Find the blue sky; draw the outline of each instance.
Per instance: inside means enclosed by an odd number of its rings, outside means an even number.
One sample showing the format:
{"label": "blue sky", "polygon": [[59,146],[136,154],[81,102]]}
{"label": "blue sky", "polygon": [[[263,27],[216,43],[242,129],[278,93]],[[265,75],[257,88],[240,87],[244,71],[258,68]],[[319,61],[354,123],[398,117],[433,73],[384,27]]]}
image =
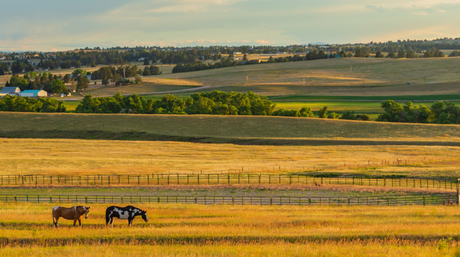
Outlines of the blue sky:
{"label": "blue sky", "polygon": [[431,0],[324,0],[320,1],[300,0],[132,0],[83,0],[77,1],[55,0],[0,0],[1,11],[0,20],[0,51],[19,51],[38,50],[42,51],[63,50],[85,47],[135,46],[139,45],[156,46],[237,45],[278,45],[303,44],[312,42],[347,43],[396,40],[401,39],[432,39],[440,37],[460,37],[460,0],[435,1]]}

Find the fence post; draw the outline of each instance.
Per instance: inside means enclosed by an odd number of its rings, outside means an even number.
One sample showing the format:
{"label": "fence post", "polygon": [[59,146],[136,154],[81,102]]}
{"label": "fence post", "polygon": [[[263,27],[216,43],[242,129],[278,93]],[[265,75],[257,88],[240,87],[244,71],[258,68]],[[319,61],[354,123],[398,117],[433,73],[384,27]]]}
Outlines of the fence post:
{"label": "fence post", "polygon": [[460,192],[459,181],[460,179],[457,179],[457,196],[456,194],[457,198],[457,205],[460,205]]}

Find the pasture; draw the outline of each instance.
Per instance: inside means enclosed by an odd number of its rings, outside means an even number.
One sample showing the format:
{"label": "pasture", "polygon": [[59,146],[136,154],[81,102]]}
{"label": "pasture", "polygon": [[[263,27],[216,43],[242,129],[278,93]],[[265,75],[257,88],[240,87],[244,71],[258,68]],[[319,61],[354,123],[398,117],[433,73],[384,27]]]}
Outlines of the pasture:
{"label": "pasture", "polygon": [[[179,173],[183,174],[214,173],[225,173],[232,169],[257,174],[261,173],[288,174],[304,173],[306,167],[311,171],[313,165],[324,172],[338,172],[345,175],[364,175],[368,176],[399,175],[426,178],[434,177],[441,178],[456,178],[460,176],[458,169],[460,158],[460,147],[393,145],[349,145],[279,146],[220,144],[177,142],[147,141],[80,140],[54,139],[1,139],[0,144],[0,160],[2,164],[2,175],[47,174],[51,175],[134,174]],[[391,164],[381,164],[385,160],[392,160]],[[398,159],[403,160],[403,164],[393,163]]]}
{"label": "pasture", "polygon": [[213,206],[170,204],[141,204],[137,206],[147,210],[150,222],[146,223],[139,218],[135,219],[133,227],[127,228],[127,221],[115,220],[113,228],[105,227],[105,209],[110,205],[104,204],[92,204],[88,220],[82,220],[83,228],[71,227],[71,221],[61,221],[61,227],[56,229],[51,226],[51,209],[57,204],[45,204],[10,203],[0,205],[0,226],[0,255],[13,256],[21,256],[33,250],[35,256],[49,256],[76,255],[84,251],[86,256],[137,256],[141,254],[153,256],[276,256],[284,255],[297,256],[311,255],[316,256],[400,256],[404,255],[419,256],[445,256],[455,254],[459,239],[457,231],[460,229],[458,221],[460,210],[454,207],[440,206],[425,207],[419,206],[395,207],[338,207],[316,206],[312,207],[276,206]]}
{"label": "pasture", "polygon": [[[460,141],[459,125],[420,124],[371,122],[309,118],[250,116],[181,115],[141,115],[119,114],[115,115],[99,114],[74,114],[66,113],[62,114],[42,113],[15,113],[1,112],[0,137],[29,138],[51,137],[93,139],[99,138],[104,139],[111,138],[116,139],[119,132],[118,139],[128,139],[130,134],[144,138],[159,139],[169,140],[198,141],[207,139],[212,142],[242,143],[238,140],[250,139],[265,140],[291,140],[291,142],[283,142],[283,144],[301,144],[302,140],[312,139],[333,140],[346,140],[377,141],[381,143],[385,141],[399,141],[403,142],[420,141],[426,141],[425,144],[435,144],[442,145],[447,142],[456,142]],[[306,142],[309,146],[315,142]],[[108,133],[105,138],[103,133]],[[133,135],[130,139],[136,139]]]}

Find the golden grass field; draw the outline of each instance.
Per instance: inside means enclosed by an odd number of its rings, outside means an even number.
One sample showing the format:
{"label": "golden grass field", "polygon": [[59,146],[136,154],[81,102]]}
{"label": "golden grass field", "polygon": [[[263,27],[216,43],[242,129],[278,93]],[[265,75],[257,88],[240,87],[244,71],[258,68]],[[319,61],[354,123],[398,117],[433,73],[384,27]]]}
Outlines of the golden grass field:
{"label": "golden grass field", "polygon": [[[449,84],[445,85],[442,83],[457,83],[460,79],[460,58],[397,59],[349,58],[336,59],[283,63],[241,66],[212,70],[174,74],[166,74],[161,76],[167,78],[176,78],[198,82],[207,85],[230,86],[227,90],[243,91],[254,91],[261,94],[274,95],[299,93],[317,95],[342,95],[351,89],[353,95],[395,95],[408,93],[413,94],[433,94],[433,91],[445,93],[452,92],[459,93],[458,89]],[[425,84],[425,78],[427,83],[434,81],[436,84]],[[414,85],[405,85],[411,81]],[[343,90],[335,92],[338,88],[343,88]],[[398,87],[389,87],[389,86],[401,85]],[[377,89],[383,85],[383,89]],[[359,87],[354,89],[348,87]]]}
{"label": "golden grass field", "polygon": [[243,206],[221,206],[142,204],[138,206],[146,210],[149,216],[148,224],[137,217],[132,228],[127,227],[126,221],[115,220],[113,228],[105,227],[105,209],[108,205],[95,204],[91,206],[88,220],[82,220],[83,228],[71,227],[71,221],[60,220],[61,227],[57,229],[52,227],[51,210],[56,204],[42,204],[10,203],[0,205],[0,240],[2,244],[0,256],[22,256],[33,252],[33,256],[80,256],[83,251],[85,256],[287,256],[452,256],[457,252],[460,209],[455,207],[437,206],[424,207],[420,206],[392,207],[347,207]]}
{"label": "golden grass field", "polygon": [[[41,139],[0,139],[0,161],[2,165],[2,175],[35,174],[132,174],[175,173],[226,172],[230,169],[240,169],[244,167],[244,172],[265,173],[291,173],[302,172],[315,166],[327,172],[333,171],[347,174],[384,175],[404,175],[416,177],[460,177],[458,169],[460,162],[460,147],[422,146],[299,146],[265,146],[222,144],[210,144],[175,142],[127,141],[93,140]],[[408,161],[408,165],[382,165],[381,161],[388,160],[394,161],[398,159]],[[369,167],[357,167],[356,164],[364,165],[370,163]]]}

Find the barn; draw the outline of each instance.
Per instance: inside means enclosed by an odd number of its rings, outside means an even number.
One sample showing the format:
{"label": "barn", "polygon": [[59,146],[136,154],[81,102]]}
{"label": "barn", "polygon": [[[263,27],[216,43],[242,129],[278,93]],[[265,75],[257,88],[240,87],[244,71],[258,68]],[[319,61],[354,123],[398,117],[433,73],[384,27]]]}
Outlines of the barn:
{"label": "barn", "polygon": [[43,90],[26,90],[22,92],[21,91],[20,96],[25,97],[47,97],[47,92]]}

